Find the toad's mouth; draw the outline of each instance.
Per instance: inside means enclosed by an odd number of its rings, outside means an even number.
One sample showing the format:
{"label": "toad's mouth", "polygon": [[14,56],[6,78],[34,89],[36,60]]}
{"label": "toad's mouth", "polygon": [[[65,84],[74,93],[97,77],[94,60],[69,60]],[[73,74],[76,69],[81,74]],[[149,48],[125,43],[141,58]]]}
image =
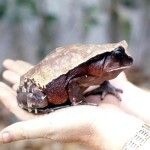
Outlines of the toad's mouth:
{"label": "toad's mouth", "polygon": [[119,64],[113,67],[107,68],[106,72],[120,71],[128,68],[133,64],[133,58],[129,56],[125,57],[124,59],[119,61],[118,63]]}
{"label": "toad's mouth", "polygon": [[116,67],[108,69],[106,72],[110,72],[122,70],[129,68],[131,65],[126,65],[128,66],[124,66],[115,68]]}

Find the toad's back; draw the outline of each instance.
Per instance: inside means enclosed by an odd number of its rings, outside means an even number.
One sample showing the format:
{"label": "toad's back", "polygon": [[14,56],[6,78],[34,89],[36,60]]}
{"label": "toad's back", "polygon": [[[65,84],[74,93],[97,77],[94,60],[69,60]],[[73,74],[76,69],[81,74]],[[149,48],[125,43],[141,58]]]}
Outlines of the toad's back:
{"label": "toad's back", "polygon": [[103,53],[107,51],[110,51],[118,47],[118,46],[122,46],[126,49],[127,49],[127,45],[126,41],[121,41],[121,42],[114,44],[97,45],[93,45],[89,44],[90,45],[84,45],[80,44],[63,47],[57,48],[54,52],[49,54],[38,64],[32,69],[21,77],[21,85],[23,81],[24,83],[24,78],[28,78],[32,79],[33,78],[41,87],[45,86],[45,85],[61,75],[67,73],[67,72],[80,64],[97,55]]}

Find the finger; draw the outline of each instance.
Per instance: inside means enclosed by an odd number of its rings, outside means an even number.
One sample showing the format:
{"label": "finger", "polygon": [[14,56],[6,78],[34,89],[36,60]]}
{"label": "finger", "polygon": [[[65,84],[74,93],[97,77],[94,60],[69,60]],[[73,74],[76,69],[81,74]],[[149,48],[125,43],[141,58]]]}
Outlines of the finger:
{"label": "finger", "polygon": [[13,91],[17,91],[17,90],[19,86],[19,84],[14,84],[12,88],[15,90]]}
{"label": "finger", "polygon": [[[79,142],[81,140],[89,140],[89,136],[91,136],[89,130],[89,116],[84,112],[92,112],[91,115],[93,114],[92,107],[84,106],[77,106],[75,107],[59,110],[56,112],[41,117],[36,119],[21,122],[11,125],[0,132],[0,143],[3,143],[15,141],[26,139],[41,138],[47,138],[51,140],[62,142]],[[6,136],[3,135],[6,134]]]}
{"label": "finger", "polygon": [[10,93],[10,95],[16,95],[16,92],[12,90],[9,86],[2,82],[0,82],[0,92],[1,90],[0,94],[2,95],[6,95],[2,93],[4,92],[2,91],[8,91],[6,92]]}
{"label": "finger", "polygon": [[3,72],[3,78],[13,84],[17,84],[18,83],[19,85],[20,77],[17,73],[16,73],[9,70],[7,70]]}
{"label": "finger", "polygon": [[33,64],[32,66],[31,64],[21,60],[16,60],[16,63],[21,66],[24,66],[26,70],[27,71],[32,68],[33,68]]}
{"label": "finger", "polygon": [[20,75],[22,75],[30,69],[29,65],[26,63],[24,63],[20,61],[17,62],[13,60],[9,59],[5,60],[3,63],[4,67],[11,71],[16,73]]}
{"label": "finger", "polygon": [[11,89],[10,87],[5,84],[1,82],[0,83],[0,100],[4,106],[18,118],[22,120],[26,120],[34,117],[33,116],[32,114],[25,111],[20,108],[17,103],[16,96],[16,92]]}

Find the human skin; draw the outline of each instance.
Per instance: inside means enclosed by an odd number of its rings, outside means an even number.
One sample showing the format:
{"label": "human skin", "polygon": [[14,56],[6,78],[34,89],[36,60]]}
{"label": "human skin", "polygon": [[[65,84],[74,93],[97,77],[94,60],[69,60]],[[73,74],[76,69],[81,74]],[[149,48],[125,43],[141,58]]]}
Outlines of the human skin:
{"label": "human skin", "polygon": [[117,87],[123,89],[124,93],[120,95],[122,100],[121,102],[113,96],[111,95],[106,96],[105,100],[101,101],[99,96],[92,96],[88,97],[88,100],[100,101],[99,107],[91,106],[77,106],[61,109],[52,113],[43,115],[34,115],[25,111],[18,107],[16,99],[16,89],[19,83],[20,76],[30,69],[33,66],[23,61],[5,60],[3,64],[6,69],[3,74],[4,78],[11,83],[13,88],[10,87],[4,83],[0,82],[0,99],[7,109],[20,119],[25,121],[18,122],[11,125],[7,127],[0,132],[0,143],[4,143],[11,142],[24,139],[37,138],[47,138],[53,141],[68,142],[76,142],[88,145],[95,149],[112,150],[117,150],[121,149],[126,142],[130,139],[141,126],[144,122],[150,125],[150,120],[149,116],[150,110],[148,106],[150,106],[150,102],[148,99],[150,93],[143,90],[135,86],[128,82],[124,74],[120,74],[117,78],[111,81],[112,84]]}

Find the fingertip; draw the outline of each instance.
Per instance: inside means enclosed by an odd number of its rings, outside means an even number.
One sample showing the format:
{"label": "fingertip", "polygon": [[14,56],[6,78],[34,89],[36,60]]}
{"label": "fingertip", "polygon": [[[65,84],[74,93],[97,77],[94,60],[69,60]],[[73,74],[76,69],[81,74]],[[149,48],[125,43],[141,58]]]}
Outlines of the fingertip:
{"label": "fingertip", "polygon": [[8,70],[5,70],[2,75],[4,79],[8,81],[13,84],[17,84],[18,83],[19,85],[20,77],[17,73],[16,73],[12,71]]}
{"label": "fingertip", "polygon": [[13,63],[14,61],[13,60],[8,58],[9,59],[5,59],[3,62],[3,66],[6,67]]}
{"label": "fingertip", "polygon": [[7,70],[2,73],[2,76],[5,80],[5,76],[6,77],[8,73],[7,74],[8,71]]}
{"label": "fingertip", "polygon": [[19,84],[14,84],[12,88],[13,88],[16,92],[19,86]]}
{"label": "fingertip", "polygon": [[21,60],[16,60],[16,63],[22,66],[26,67],[27,70],[32,69],[30,68],[34,68],[32,67],[34,66],[29,63]]}
{"label": "fingertip", "polygon": [[[30,120],[24,121],[15,123],[7,127],[0,132],[0,143],[8,143],[17,141],[27,139],[34,139],[36,138],[43,137],[47,131],[48,130],[44,127],[47,127],[44,122],[40,122],[40,124],[38,119],[36,120],[37,119],[32,119]],[[38,127],[37,125],[38,123]]]}
{"label": "fingertip", "polygon": [[24,134],[27,133],[20,130],[22,129],[23,131],[22,125],[21,127],[20,123],[17,123],[13,124],[4,129],[0,132],[0,143],[6,143],[15,142],[16,141],[26,139],[22,136],[23,134],[24,132]]}
{"label": "fingertip", "polygon": [[10,133],[8,132],[4,132],[0,133],[0,143],[10,143],[12,141],[12,137]]}

